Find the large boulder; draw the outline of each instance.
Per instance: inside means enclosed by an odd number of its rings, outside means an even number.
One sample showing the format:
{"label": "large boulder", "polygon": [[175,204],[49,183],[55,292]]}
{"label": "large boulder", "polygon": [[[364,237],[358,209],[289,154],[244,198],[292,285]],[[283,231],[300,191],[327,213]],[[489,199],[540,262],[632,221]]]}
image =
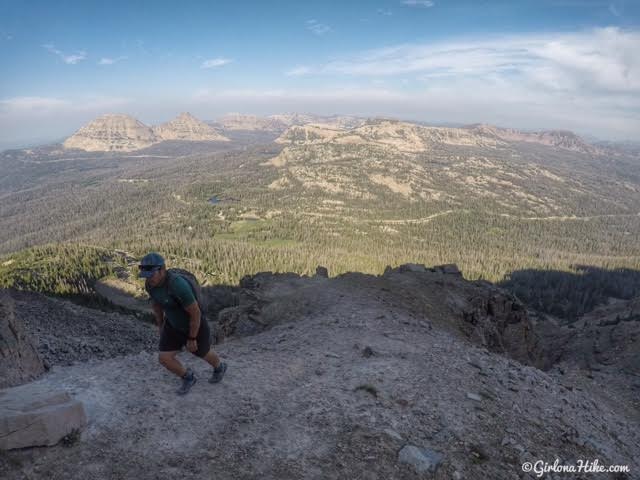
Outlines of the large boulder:
{"label": "large boulder", "polygon": [[0,391],[0,450],[7,450],[26,447],[55,445],[64,437],[83,428],[87,423],[87,417],[82,403],[73,399],[67,392],[42,389],[29,385]]}
{"label": "large boulder", "polygon": [[35,379],[43,373],[45,369],[34,344],[26,333],[21,322],[15,315],[15,306],[13,300],[6,291],[0,291],[0,388],[12,387]]}

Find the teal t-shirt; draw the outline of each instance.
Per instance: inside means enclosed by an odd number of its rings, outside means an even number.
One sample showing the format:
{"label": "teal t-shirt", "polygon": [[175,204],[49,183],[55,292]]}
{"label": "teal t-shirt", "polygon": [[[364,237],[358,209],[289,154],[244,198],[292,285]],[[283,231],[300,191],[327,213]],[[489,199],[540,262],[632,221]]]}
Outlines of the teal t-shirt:
{"label": "teal t-shirt", "polygon": [[[166,280],[163,285],[151,288],[149,292],[151,301],[159,305],[163,308],[167,321],[176,329],[189,335],[189,323],[190,319],[189,314],[183,309],[197,301],[189,282],[180,276],[168,274]],[[171,282],[171,294],[169,294],[169,282]]]}

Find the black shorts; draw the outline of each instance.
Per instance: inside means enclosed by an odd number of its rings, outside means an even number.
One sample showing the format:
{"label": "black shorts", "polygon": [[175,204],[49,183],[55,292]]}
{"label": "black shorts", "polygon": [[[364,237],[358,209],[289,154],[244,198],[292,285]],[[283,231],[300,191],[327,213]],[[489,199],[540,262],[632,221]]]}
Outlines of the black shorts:
{"label": "black shorts", "polygon": [[[188,338],[187,334],[176,329],[174,329],[166,318],[160,335],[159,348],[159,352],[180,351],[186,345]],[[193,354],[199,357],[203,357],[209,352],[211,345],[210,336],[210,329],[207,320],[203,317],[201,319],[199,331],[196,337],[197,345],[197,349]]]}

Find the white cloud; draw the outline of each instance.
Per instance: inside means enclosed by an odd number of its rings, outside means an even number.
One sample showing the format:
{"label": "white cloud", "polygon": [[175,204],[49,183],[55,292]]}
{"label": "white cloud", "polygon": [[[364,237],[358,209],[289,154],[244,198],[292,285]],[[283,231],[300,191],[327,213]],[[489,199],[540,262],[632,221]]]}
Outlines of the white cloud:
{"label": "white cloud", "polygon": [[80,51],[74,54],[68,55],[63,52],[59,50],[52,44],[46,44],[41,46],[51,53],[56,55],[63,60],[64,63],[74,65],[86,59],[88,54],[84,51]]}
{"label": "white cloud", "polygon": [[226,65],[232,62],[232,60],[231,59],[221,58],[213,58],[215,59],[210,59],[205,61],[201,64],[201,68],[205,69],[214,68]]}
{"label": "white cloud", "polygon": [[85,95],[80,97],[68,98],[28,96],[15,97],[0,99],[0,115],[15,114],[62,114],[72,112],[100,111],[102,113],[115,108],[120,108],[130,103],[130,99],[119,97],[114,97],[95,95]]}
{"label": "white cloud", "polygon": [[306,66],[300,73],[367,77],[416,75],[423,79],[449,78],[454,79],[498,79],[509,85],[525,85],[550,90],[585,92],[591,94],[602,92],[615,92],[640,93],[640,58],[637,54],[640,49],[640,31],[626,31],[612,26],[580,33],[566,34],[524,35],[482,40],[433,44],[408,44],[367,51],[355,56],[314,66]]}
{"label": "white cloud", "polygon": [[[371,107],[410,118],[468,123],[482,121],[520,128],[563,128],[614,138],[636,138],[640,129],[640,40],[640,31],[608,27],[572,33],[517,35],[429,44],[407,44],[360,52],[352,56],[315,65],[299,66],[289,71],[289,75],[304,75],[326,83],[376,83],[385,78],[387,91],[400,94],[397,103],[392,104],[377,96],[371,98]],[[362,105],[362,110],[367,110],[368,105]]]}
{"label": "white cloud", "polygon": [[331,31],[331,27],[325,24],[319,22],[314,19],[311,19],[306,22],[307,29],[311,31],[317,35],[323,35]]}
{"label": "white cloud", "polygon": [[377,10],[377,12],[378,14],[384,16],[392,16],[392,11],[388,9],[383,9],[381,8]]}
{"label": "white cloud", "polygon": [[127,59],[128,57],[124,56],[119,57],[114,58],[104,57],[99,60],[98,65],[112,65],[119,62]]}
{"label": "white cloud", "polygon": [[369,100],[373,99],[398,100],[405,98],[405,96],[391,90],[362,88],[355,86],[340,87],[319,89],[276,89],[270,90],[248,89],[238,89],[214,90],[202,89],[196,92],[193,98],[198,101],[209,101],[214,103],[223,100],[239,101],[268,99],[280,101],[288,99],[299,102],[303,100],[321,101],[326,100],[332,101],[355,100]]}
{"label": "white cloud", "polygon": [[401,4],[412,7],[416,7],[429,8],[434,6],[434,1],[428,0],[405,0],[401,2],[403,3]]}
{"label": "white cloud", "polygon": [[68,101],[62,99],[50,97],[24,96],[26,97],[14,97],[0,100],[0,113],[11,112],[42,112],[69,106]]}

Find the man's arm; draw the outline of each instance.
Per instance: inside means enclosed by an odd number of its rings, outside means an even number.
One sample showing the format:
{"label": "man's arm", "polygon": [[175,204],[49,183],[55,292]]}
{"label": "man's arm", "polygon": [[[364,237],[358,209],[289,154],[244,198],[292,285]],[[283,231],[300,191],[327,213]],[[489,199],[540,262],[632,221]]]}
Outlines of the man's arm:
{"label": "man's arm", "polygon": [[199,330],[201,318],[201,312],[198,305],[197,301],[184,308],[189,315],[190,319],[189,326],[189,338],[195,338],[197,335]]}
{"label": "man's arm", "polygon": [[152,308],[155,319],[156,322],[159,330],[161,330],[163,326],[164,320],[164,311],[162,307],[158,303],[154,302],[152,302]]}
{"label": "man's arm", "polygon": [[198,333],[200,325],[201,317],[201,313],[197,301],[184,308],[189,315],[190,319],[189,326],[189,338],[187,342],[187,350],[191,352],[197,351],[198,347],[197,342],[195,339]]}

